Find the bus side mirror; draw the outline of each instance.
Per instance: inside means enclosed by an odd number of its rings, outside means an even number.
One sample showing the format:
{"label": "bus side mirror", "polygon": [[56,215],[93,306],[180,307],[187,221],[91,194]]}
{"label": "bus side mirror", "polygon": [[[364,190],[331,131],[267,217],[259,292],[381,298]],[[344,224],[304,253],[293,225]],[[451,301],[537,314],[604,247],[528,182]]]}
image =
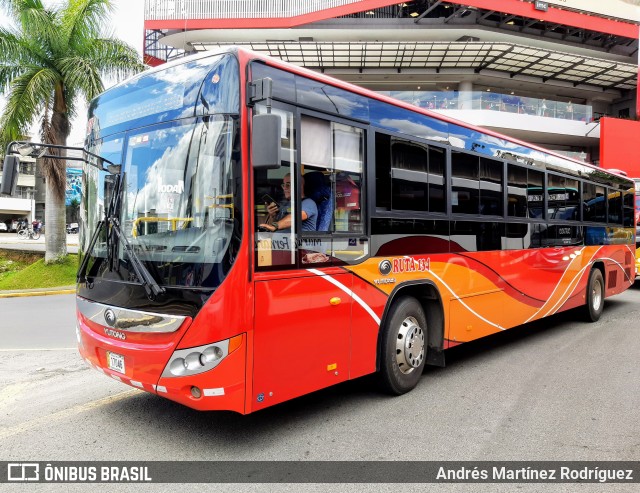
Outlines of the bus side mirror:
{"label": "bus side mirror", "polygon": [[2,182],[0,185],[0,195],[4,195],[11,196],[15,194],[19,170],[20,158],[15,155],[7,155],[4,160],[2,176]]}
{"label": "bus side mirror", "polygon": [[280,151],[281,145],[281,120],[279,115],[270,113],[254,115],[252,126],[252,163],[254,169],[278,169],[281,165]]}

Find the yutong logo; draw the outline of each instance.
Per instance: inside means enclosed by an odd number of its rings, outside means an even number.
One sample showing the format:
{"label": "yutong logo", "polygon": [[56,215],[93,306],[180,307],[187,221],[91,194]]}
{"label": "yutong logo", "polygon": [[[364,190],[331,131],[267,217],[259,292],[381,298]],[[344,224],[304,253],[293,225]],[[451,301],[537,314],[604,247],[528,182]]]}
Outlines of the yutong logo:
{"label": "yutong logo", "polygon": [[[384,276],[388,276],[392,271],[392,264],[389,260],[385,259],[380,262],[378,266],[379,272]],[[394,284],[397,280],[394,278],[390,278],[387,277],[383,278],[374,280],[374,284],[378,285],[383,284]]]}
{"label": "yutong logo", "polygon": [[126,335],[122,332],[106,328],[104,328],[105,335],[123,340],[127,339],[126,338]]}
{"label": "yutong logo", "polygon": [[390,274],[392,269],[392,265],[390,261],[385,259],[386,260],[382,260],[379,264],[379,270],[381,274],[386,276],[386,275]]}
{"label": "yutong logo", "polygon": [[[104,311],[104,318],[107,325],[114,327],[117,321],[116,313],[111,309],[109,308]],[[125,334],[122,332],[106,328],[104,328],[104,333],[108,336],[121,339],[121,340],[125,340],[126,338]]]}
{"label": "yutong logo", "polygon": [[106,309],[104,313],[104,317],[106,324],[112,327],[116,325],[115,324],[117,320],[115,313],[112,309]]}

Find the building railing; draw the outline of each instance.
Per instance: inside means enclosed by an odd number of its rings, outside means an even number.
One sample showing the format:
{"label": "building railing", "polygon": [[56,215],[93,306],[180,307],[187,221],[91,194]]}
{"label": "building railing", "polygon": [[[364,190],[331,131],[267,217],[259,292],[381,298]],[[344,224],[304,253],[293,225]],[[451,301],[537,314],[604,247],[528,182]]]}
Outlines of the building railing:
{"label": "building railing", "polygon": [[449,91],[378,91],[381,93],[423,108],[439,110],[487,110],[546,117],[588,122],[593,121],[593,110],[591,106],[551,100],[488,92],[473,91],[469,92]]}
{"label": "building railing", "polygon": [[297,16],[351,4],[363,2],[362,0],[230,0],[145,0],[145,20],[210,19],[249,18],[284,18]]}

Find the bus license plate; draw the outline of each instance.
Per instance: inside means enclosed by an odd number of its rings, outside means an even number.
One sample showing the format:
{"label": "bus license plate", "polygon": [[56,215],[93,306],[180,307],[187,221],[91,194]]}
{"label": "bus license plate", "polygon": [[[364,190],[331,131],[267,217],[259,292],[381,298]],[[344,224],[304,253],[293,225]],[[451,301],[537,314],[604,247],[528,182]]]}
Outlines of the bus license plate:
{"label": "bus license plate", "polygon": [[120,373],[125,374],[125,362],[124,357],[125,356],[110,352],[107,352],[107,363],[109,369]]}

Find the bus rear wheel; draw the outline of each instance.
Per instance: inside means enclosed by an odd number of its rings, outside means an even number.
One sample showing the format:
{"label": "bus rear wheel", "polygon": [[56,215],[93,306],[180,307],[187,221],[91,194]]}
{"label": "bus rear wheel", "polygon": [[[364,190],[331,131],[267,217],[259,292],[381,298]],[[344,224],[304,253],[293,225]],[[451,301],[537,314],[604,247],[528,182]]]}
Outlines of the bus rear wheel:
{"label": "bus rear wheel", "polygon": [[604,280],[601,270],[594,268],[590,271],[586,295],[586,315],[587,321],[594,322],[598,321],[603,311],[604,305],[604,297],[605,292],[604,287]]}
{"label": "bus rear wheel", "polygon": [[393,303],[383,328],[382,339],[380,371],[380,379],[382,388],[389,393],[396,395],[401,395],[413,389],[418,383],[423,371],[426,359],[427,324],[426,319],[422,306],[415,298],[406,296],[399,299]]}

